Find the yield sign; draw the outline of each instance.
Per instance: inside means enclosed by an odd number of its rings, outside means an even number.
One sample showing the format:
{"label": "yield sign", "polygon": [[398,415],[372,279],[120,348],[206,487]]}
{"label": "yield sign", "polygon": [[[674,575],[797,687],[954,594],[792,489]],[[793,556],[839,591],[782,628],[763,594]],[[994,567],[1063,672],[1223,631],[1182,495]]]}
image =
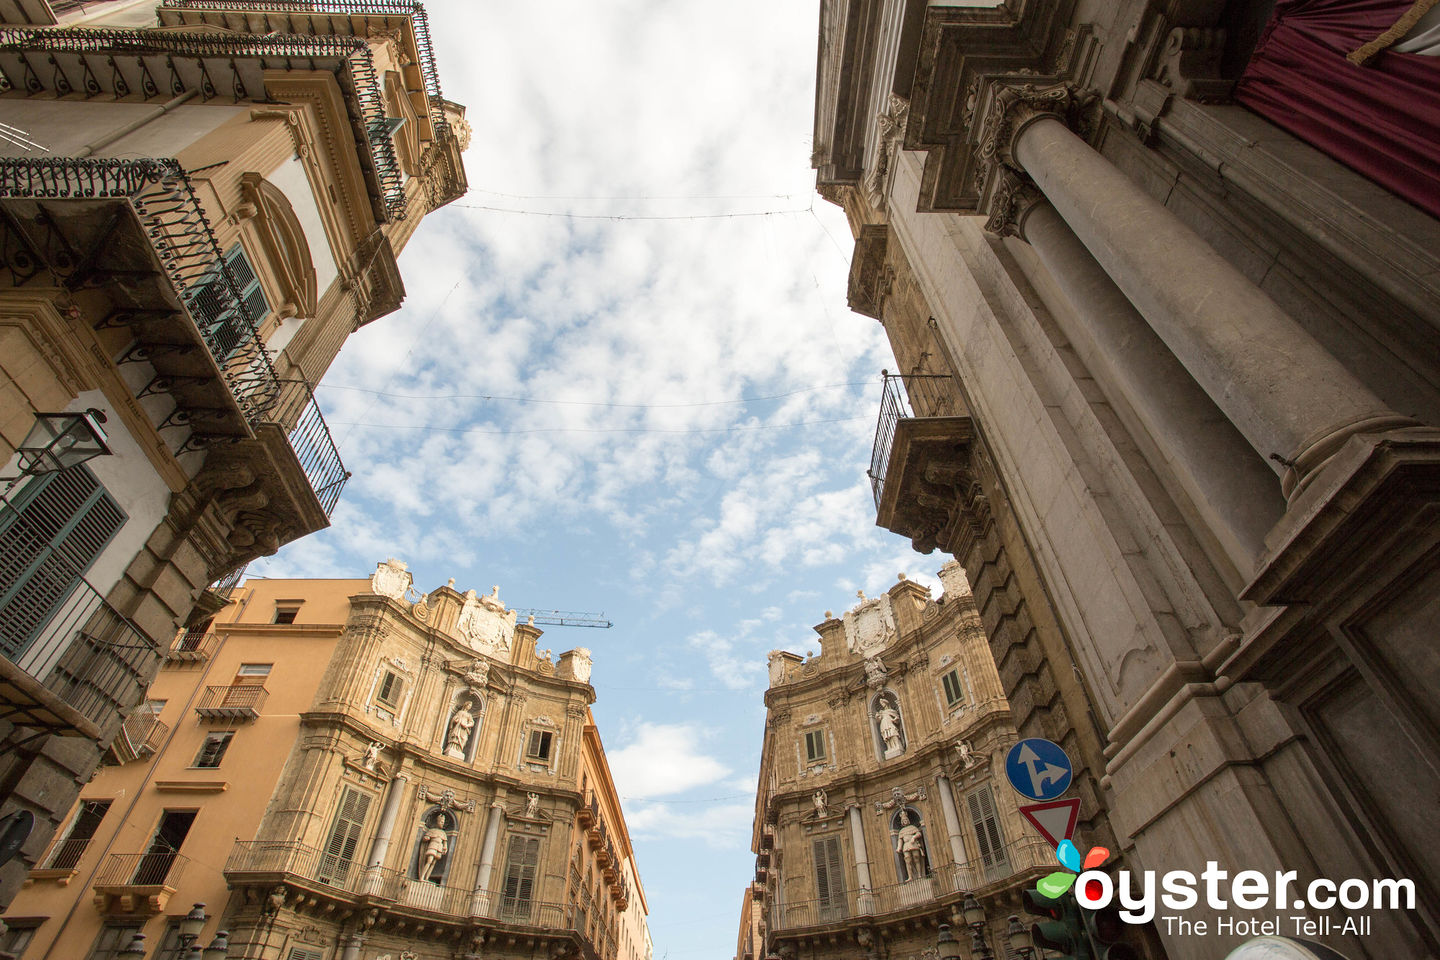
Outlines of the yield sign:
{"label": "yield sign", "polygon": [[1053,847],[1058,847],[1061,841],[1072,838],[1081,802],[1079,798],[1072,798],[1019,806],[1019,811],[1045,838]]}

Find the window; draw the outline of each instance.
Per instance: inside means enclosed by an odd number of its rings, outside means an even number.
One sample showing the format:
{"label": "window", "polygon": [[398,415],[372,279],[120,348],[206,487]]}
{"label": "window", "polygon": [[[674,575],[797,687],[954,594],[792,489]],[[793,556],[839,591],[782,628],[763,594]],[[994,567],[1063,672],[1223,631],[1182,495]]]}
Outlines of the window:
{"label": "window", "polygon": [[403,682],[400,677],[390,671],[386,671],[381,679],[376,697],[378,702],[393,709],[398,708]]}
{"label": "window", "polygon": [[841,845],[838,836],[813,841],[812,850],[821,922],[827,922],[847,917],[845,869],[841,853]]}
{"label": "window", "polygon": [[223,256],[223,262],[235,284],[241,300],[236,304],[224,293],[225,283],[218,265],[210,279],[197,286],[196,292],[189,304],[191,312],[201,329],[219,350],[222,357],[227,358],[246,342],[254,338],[255,329],[269,314],[269,305],[258,279],[240,245],[236,244]]}
{"label": "window", "polygon": [[294,624],[300,608],[300,603],[277,603],[273,623],[276,624]]}
{"label": "window", "polygon": [[539,838],[512,836],[509,841],[506,872],[502,897],[502,915],[511,918],[529,918],[538,858]]}
{"label": "window", "polygon": [[98,935],[87,960],[114,960],[131,941],[134,935],[143,928],[139,923],[125,923],[123,924],[106,924]]}
{"label": "window", "polygon": [[70,635],[46,637],[46,628],[104,548],[125,523],[126,516],[89,469],[83,465],[31,479],[15,499],[14,508],[0,507],[0,653],[14,661],[43,638],[42,656],[61,652],[53,646],[68,639]]}
{"label": "window", "polygon": [[267,663],[245,663],[240,665],[233,682],[236,685],[263,685],[264,681],[270,674],[273,664]]}
{"label": "window", "polygon": [[107,799],[103,800],[83,800],[67,835],[55,848],[47,865],[46,869],[67,870],[75,868],[113,801]]}
{"label": "window", "polygon": [[806,757],[807,763],[813,763],[822,762],[826,759],[825,730],[818,730],[804,734]]}
{"label": "window", "polygon": [[295,947],[291,949],[286,960],[323,960],[323,953],[319,950]]}
{"label": "window", "polygon": [[234,734],[233,730],[208,733],[193,765],[197,768],[215,768],[219,767]]}
{"label": "window", "polygon": [[154,716],[159,716],[162,712],[168,701],[161,699],[152,699],[146,701],[142,706],[142,710],[147,711]]}
{"label": "window", "polygon": [[22,955],[32,939],[37,928],[42,921],[38,919],[15,919],[7,918],[8,929],[4,934],[0,934],[0,953],[6,953],[18,957]]}
{"label": "window", "polygon": [[347,787],[343,792],[329,838],[325,846],[317,878],[321,883],[343,884],[353,862],[371,800],[370,794]]}
{"label": "window", "polygon": [[948,707],[954,708],[964,704],[964,690],[958,669],[947,672],[942,678],[942,683]]}
{"label": "window", "polygon": [[549,761],[552,739],[552,733],[547,731],[530,730],[526,753],[528,758],[544,761]]}
{"label": "window", "polygon": [[967,796],[967,805],[980,852],[983,865],[988,868],[1005,864],[1007,860],[1003,837],[999,827],[991,787],[987,785],[983,785]]}
{"label": "window", "polygon": [[181,847],[197,815],[197,810],[164,810],[145,854],[141,857],[130,883],[137,886],[159,886],[165,882]]}

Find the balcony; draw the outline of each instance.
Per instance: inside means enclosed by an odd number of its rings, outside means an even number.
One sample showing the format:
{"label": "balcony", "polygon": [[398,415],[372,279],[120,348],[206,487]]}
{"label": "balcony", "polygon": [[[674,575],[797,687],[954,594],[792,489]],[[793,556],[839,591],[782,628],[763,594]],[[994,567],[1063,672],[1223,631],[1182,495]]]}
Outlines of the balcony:
{"label": "balcony", "polygon": [[[159,664],[159,648],[125,617],[117,611],[81,576],[66,593],[59,594],[54,603],[43,603],[36,591],[20,592],[0,607],[0,704],[0,719],[60,735],[81,736],[105,742],[114,734],[122,714],[140,702]],[[7,532],[13,553],[0,562],[13,562],[35,555],[41,547],[34,545],[23,513],[13,512]]]}
{"label": "balcony", "polygon": [[93,883],[94,901],[97,910],[106,915],[155,915],[163,912],[178,886],[189,860],[173,852],[152,852],[140,854],[112,854],[106,859]]}
{"label": "balcony", "polygon": [[218,644],[218,634],[208,626],[188,629],[180,632],[165,655],[166,660],[172,662],[198,662],[208,660]]}
{"label": "balcony", "polygon": [[226,686],[208,686],[195,707],[196,713],[201,717],[207,719],[256,720],[260,715],[260,711],[268,697],[268,692],[263,686],[238,684]]}
{"label": "balcony", "polygon": [[145,758],[156,753],[170,729],[149,707],[142,706],[127,717],[110,746],[110,753],[116,763],[123,764]]}
{"label": "balcony", "polygon": [[927,877],[908,882],[876,887],[867,892],[851,889],[841,898],[792,902],[779,905],[771,910],[772,930],[786,932],[837,924],[857,915],[878,918],[894,915],[934,912],[937,901],[957,901],[967,893],[982,898],[1003,888],[1020,887],[1055,868],[1053,848],[1038,837],[1027,837],[1004,846],[1000,856],[987,863],[979,860],[942,867]]}
{"label": "balcony", "polygon": [[929,553],[952,521],[955,505],[970,503],[973,481],[969,471],[969,451],[975,435],[973,422],[969,416],[954,415],[961,403],[950,375],[892,375],[884,372],[882,395],[869,475],[877,511],[877,525],[911,538],[916,550]]}
{"label": "balcony", "polygon": [[[215,573],[232,570],[296,537],[324,527],[348,476],[307,382],[279,380],[188,177],[175,160],[21,159],[0,159],[0,243],[7,252],[0,264],[0,280],[18,288],[83,290],[97,342],[112,350],[119,367],[138,370],[136,400],[163,395],[175,405],[153,424],[178,454],[208,448],[204,469],[194,483],[212,497],[223,519],[236,527],[225,536],[230,550]],[[0,89],[9,71],[17,69],[16,30],[0,43]],[[91,31],[102,50],[109,31]]]}

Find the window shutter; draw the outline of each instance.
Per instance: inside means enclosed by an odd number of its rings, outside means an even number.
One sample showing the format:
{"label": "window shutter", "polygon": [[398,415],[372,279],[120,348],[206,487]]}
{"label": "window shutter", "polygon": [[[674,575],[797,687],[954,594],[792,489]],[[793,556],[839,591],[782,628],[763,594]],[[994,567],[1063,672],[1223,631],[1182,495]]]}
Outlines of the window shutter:
{"label": "window shutter", "polygon": [[954,706],[964,701],[964,694],[958,671],[952,670],[942,678],[945,694],[949,705]]}
{"label": "window shutter", "polygon": [[226,254],[226,261],[240,291],[243,309],[249,319],[257,325],[265,319],[269,311],[269,306],[258,278],[240,246],[236,245]]}
{"label": "window shutter", "polygon": [[36,478],[22,492],[23,504],[0,512],[0,653],[14,660],[34,642],[127,518],[89,469],[81,466]]}
{"label": "window shutter", "polygon": [[302,948],[292,948],[288,956],[288,960],[322,960],[323,954],[321,951]]}
{"label": "window shutter", "polygon": [[821,921],[827,921],[845,916],[846,900],[844,870],[840,840],[837,836],[814,841],[812,847]]}
{"label": "window shutter", "polygon": [[371,800],[371,795],[347,787],[342,796],[333,827],[323,855],[318,880],[325,883],[343,883],[353,860]]}
{"label": "window shutter", "polygon": [[510,916],[529,916],[538,859],[539,839],[513,835],[509,842],[506,872],[503,891],[503,912]]}
{"label": "window shutter", "polygon": [[980,848],[982,862],[987,868],[1007,862],[1003,840],[999,827],[990,786],[985,785],[970,793],[966,799],[972,821],[972,825]]}

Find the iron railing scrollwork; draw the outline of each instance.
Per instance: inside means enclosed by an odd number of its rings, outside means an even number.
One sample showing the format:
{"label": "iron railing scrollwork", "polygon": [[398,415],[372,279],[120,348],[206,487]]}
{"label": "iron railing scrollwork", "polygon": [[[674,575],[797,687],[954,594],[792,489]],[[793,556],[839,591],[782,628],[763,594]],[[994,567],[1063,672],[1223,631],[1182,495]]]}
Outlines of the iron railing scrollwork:
{"label": "iron railing scrollwork", "polygon": [[289,442],[326,516],[331,514],[350,475],[344,465],[309,383],[303,380],[288,380],[283,383],[284,392],[277,408],[280,412],[275,421],[286,428]]}
{"label": "iron railing scrollwork", "polygon": [[225,11],[247,11],[370,16],[408,16],[412,23],[423,83],[430,109],[432,124],[438,134],[448,128],[428,20],[423,4],[415,0],[161,0],[162,8]]}
{"label": "iron railing scrollwork", "polygon": [[[345,65],[360,115],[351,117],[352,125],[364,135],[363,140],[379,183],[387,216],[397,220],[406,216],[403,178],[393,141],[385,132],[384,100],[372,52],[365,38],[345,36],[250,35],[110,28],[0,29],[0,51],[93,54],[112,59],[121,54],[143,56],[147,54],[229,60],[239,57],[274,58],[287,60],[335,60]],[[0,78],[0,91],[13,88],[12,80]],[[217,95],[211,90],[205,99]]]}
{"label": "iron railing scrollwork", "polygon": [[882,372],[882,394],[870,465],[868,472],[875,504],[878,508],[881,502],[886,474],[897,425],[900,420],[915,418],[916,412],[912,407],[912,401],[918,394],[928,401],[920,406],[935,409],[943,405],[937,399],[942,382],[954,379],[948,374],[915,374],[905,375]]}

